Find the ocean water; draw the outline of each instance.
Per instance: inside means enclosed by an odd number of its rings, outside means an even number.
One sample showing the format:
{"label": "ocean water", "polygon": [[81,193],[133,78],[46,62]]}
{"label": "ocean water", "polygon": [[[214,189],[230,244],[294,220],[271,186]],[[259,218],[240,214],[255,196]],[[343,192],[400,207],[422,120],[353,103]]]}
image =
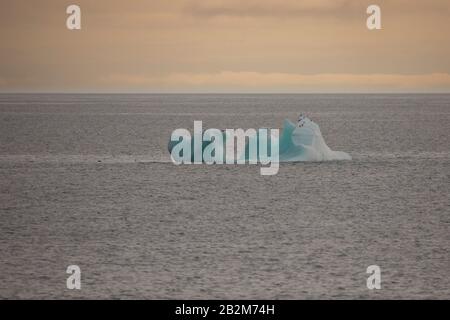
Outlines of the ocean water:
{"label": "ocean water", "polygon": [[[0,96],[0,298],[237,299],[321,299],[332,298],[393,299],[450,299],[450,95],[4,95]],[[284,118],[296,119],[302,111],[320,125],[325,140],[332,149],[346,151],[352,155],[353,161],[281,164],[278,175],[261,177],[258,165],[173,165],[169,159],[167,144],[171,132],[178,128],[193,128],[193,120],[202,120],[205,128],[238,128],[281,127]],[[81,267],[81,290],[68,290],[66,268],[74,264]],[[368,290],[366,268],[377,264],[381,269],[381,290]]]}

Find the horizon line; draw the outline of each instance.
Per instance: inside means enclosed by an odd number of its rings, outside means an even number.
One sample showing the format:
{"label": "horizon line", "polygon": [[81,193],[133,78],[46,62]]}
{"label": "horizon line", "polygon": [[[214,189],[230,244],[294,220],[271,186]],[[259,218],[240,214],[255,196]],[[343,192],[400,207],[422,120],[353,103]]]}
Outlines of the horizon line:
{"label": "horizon line", "polygon": [[217,95],[221,94],[238,95],[278,95],[299,95],[306,94],[304,95],[315,94],[370,94],[424,94],[450,94],[450,90],[448,91],[378,91],[370,91],[364,92],[358,91],[340,92],[342,91],[332,92],[262,92],[235,92],[231,91],[221,92],[197,92],[193,91],[167,92],[162,91],[160,92],[119,91],[48,91],[0,91],[0,94],[4,95],[11,94],[99,94],[97,95],[106,94],[115,94],[119,95],[130,94],[159,95],[181,95],[185,94],[200,95]]}

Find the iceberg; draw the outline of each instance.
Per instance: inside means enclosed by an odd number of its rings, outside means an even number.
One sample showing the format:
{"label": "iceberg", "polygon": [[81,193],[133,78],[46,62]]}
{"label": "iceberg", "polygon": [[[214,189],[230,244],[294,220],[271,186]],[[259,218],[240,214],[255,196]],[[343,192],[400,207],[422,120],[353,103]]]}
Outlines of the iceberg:
{"label": "iceberg", "polygon": [[350,160],[353,158],[348,153],[341,151],[332,151],[325,142],[318,125],[307,117],[305,117],[301,126],[297,126],[289,120],[285,118],[281,136],[279,139],[279,156],[280,162],[320,161],[327,161]]}
{"label": "iceberg", "polygon": [[[345,160],[352,160],[351,156],[345,152],[331,150],[325,142],[318,125],[305,116],[297,126],[288,119],[284,119],[283,128],[281,134],[274,136],[274,131],[278,133],[278,130],[268,129],[261,129],[257,130],[249,129],[246,133],[246,138],[244,147],[240,153],[234,158],[234,151],[233,154],[233,159],[237,159],[238,163],[245,161],[250,163],[274,161],[274,157],[269,157],[269,153],[273,156],[272,150],[278,149],[278,157],[277,161],[282,162],[332,161]],[[228,130],[207,129],[203,134],[192,137],[188,131],[181,138],[188,147],[181,152],[188,150],[187,158],[194,162],[194,153],[197,152],[201,155],[210,144],[218,138],[222,141],[214,146],[215,153],[220,155],[224,162],[228,163],[227,158],[234,150],[233,146],[231,151],[227,147],[227,142],[235,138],[235,136],[230,134]],[[168,150],[172,156],[172,151],[177,144],[181,142],[179,139],[172,140],[172,137],[168,145]],[[215,130],[215,139],[211,139],[210,130]],[[196,144],[194,142],[194,137],[200,138],[202,141]],[[259,149],[265,144],[264,153]],[[262,139],[263,132],[266,136]],[[266,135],[269,131],[269,139]],[[254,153],[250,152],[253,147]],[[249,155],[253,153],[253,157]]]}

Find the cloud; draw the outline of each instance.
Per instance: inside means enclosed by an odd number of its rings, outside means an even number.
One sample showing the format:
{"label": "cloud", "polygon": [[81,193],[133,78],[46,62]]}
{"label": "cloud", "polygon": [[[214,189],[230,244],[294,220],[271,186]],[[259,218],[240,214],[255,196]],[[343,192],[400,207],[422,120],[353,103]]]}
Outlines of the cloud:
{"label": "cloud", "polygon": [[[179,3],[184,4],[185,11],[193,15],[210,17],[221,16],[252,17],[267,17],[308,16],[331,15],[348,16],[358,12],[363,15],[365,14],[365,9],[374,2],[367,0],[274,0],[222,0],[188,1],[179,0]],[[431,1],[413,0],[378,0],[377,4],[384,9],[394,10],[397,14],[410,14],[414,12],[419,14],[442,13],[448,13],[449,9],[448,0],[435,0]]]}
{"label": "cloud", "polygon": [[301,1],[295,0],[248,0],[244,1],[238,0],[210,0],[206,1],[201,1],[191,2],[184,7],[186,11],[194,15],[211,17],[218,16],[269,16],[267,17],[310,15],[325,14],[349,11],[355,6],[355,2],[348,0],[305,0]]}
{"label": "cloud", "polygon": [[103,84],[123,87],[165,91],[178,89],[209,92],[214,90],[221,91],[244,92],[370,92],[376,91],[389,92],[434,92],[441,91],[450,92],[450,74],[446,73],[414,74],[348,74],[343,73],[333,74],[309,74],[242,72],[224,71],[216,73],[174,73],[158,77],[138,75],[111,75],[100,79]]}

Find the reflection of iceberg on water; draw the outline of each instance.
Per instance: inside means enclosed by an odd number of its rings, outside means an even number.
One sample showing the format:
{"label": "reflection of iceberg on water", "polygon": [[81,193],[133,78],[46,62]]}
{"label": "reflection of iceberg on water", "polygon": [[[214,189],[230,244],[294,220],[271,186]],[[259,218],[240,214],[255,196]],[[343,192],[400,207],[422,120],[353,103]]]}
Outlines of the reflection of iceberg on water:
{"label": "reflection of iceberg on water", "polygon": [[[269,132],[272,137],[268,136],[264,139],[264,143],[267,143],[267,149],[261,154],[273,155],[271,150],[276,150],[278,143],[279,155],[279,162],[323,161],[350,160],[352,159],[350,155],[341,151],[334,151],[329,148],[323,138],[319,126],[314,122],[305,116],[297,126],[289,120],[285,118],[281,135],[278,140],[268,129],[265,133]],[[267,157],[261,158],[260,145],[261,139],[259,135],[261,131],[254,130],[253,134],[247,136],[245,147],[236,159],[244,160],[254,162],[263,160],[267,161]],[[224,163],[227,156],[226,142],[230,139],[234,139],[234,136],[230,136],[227,132],[222,131],[222,138],[223,142],[221,147],[216,147],[216,151],[223,155]],[[194,142],[192,137],[189,135],[182,137],[190,146],[191,157],[191,161],[194,162]],[[198,150],[201,154],[212,141],[203,141],[197,146],[203,150]],[[169,152],[172,153],[172,149],[181,141],[169,141],[168,148]],[[250,151],[253,147],[258,159],[249,158]],[[276,161],[272,156],[271,161]]]}

